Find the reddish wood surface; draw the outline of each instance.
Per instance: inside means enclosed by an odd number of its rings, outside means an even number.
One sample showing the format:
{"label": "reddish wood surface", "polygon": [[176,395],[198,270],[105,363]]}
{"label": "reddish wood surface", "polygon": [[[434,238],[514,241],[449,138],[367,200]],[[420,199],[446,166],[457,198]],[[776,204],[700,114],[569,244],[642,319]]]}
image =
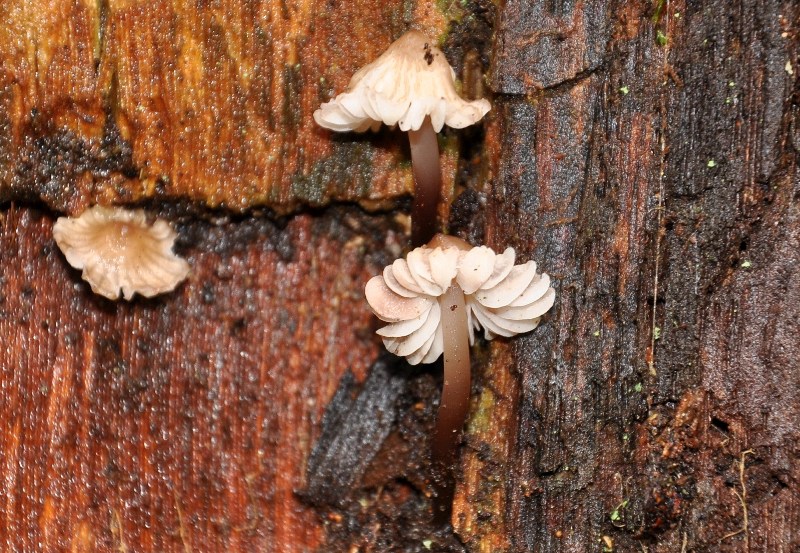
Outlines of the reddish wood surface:
{"label": "reddish wood surface", "polygon": [[370,334],[372,319],[357,291],[377,269],[364,252],[374,246],[335,220],[325,229],[311,217],[296,217],[285,230],[254,222],[213,224],[190,222],[182,230],[193,273],[177,292],[157,300],[112,303],[92,294],[77,272],[66,265],[50,236],[52,218],[40,212],[12,207],[3,212],[1,243],[3,258],[0,335],[4,336],[0,378],[3,521],[0,540],[8,550],[159,551],[302,551],[314,549],[325,537],[316,515],[293,494],[304,482],[304,461],[319,432],[319,421],[345,370],[361,379],[377,350],[374,340],[340,340],[344,333]]}
{"label": "reddish wood surface", "polygon": [[[798,326],[800,283],[800,7],[791,0],[670,2],[597,1],[411,4],[334,3],[242,4],[38,3],[17,1],[2,4],[0,38],[0,289],[0,397],[3,542],[9,550],[184,551],[620,552],[747,551],[790,553],[800,549],[800,387]],[[392,208],[411,182],[406,153],[394,134],[333,137],[310,126],[312,109],[342,87],[370,52],[379,52],[409,24],[446,32],[443,45],[470,97],[491,93],[494,107],[483,127],[444,137],[445,170],[460,192],[449,211],[452,232],[499,249],[511,245],[553,277],[559,301],[540,327],[528,336],[473,347],[473,402],[461,453],[452,532],[431,522],[427,456],[441,369],[413,369],[380,356],[375,324],[362,300],[363,284],[407,244],[402,208],[369,215],[336,199]],[[175,224],[194,273],[177,292],[160,299],[115,305],[94,297],[56,250],[48,232],[56,215],[97,202],[142,201]]]}

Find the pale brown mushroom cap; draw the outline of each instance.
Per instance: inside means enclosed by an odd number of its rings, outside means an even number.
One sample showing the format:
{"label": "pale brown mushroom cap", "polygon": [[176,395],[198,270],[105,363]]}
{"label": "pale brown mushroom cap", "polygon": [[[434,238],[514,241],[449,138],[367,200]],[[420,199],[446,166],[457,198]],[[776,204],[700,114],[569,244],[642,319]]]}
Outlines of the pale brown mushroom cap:
{"label": "pale brown mushroom cap", "polygon": [[86,210],[77,218],[60,217],[53,227],[53,236],[70,265],[78,269],[83,269],[82,276],[90,285],[94,292],[113,300],[119,299],[121,289],[124,299],[131,300],[136,293],[146,297],[150,297],[173,290],[189,273],[189,264],[171,251],[177,234],[167,222],[159,219],[149,225],[144,211],[95,206]]}
{"label": "pale brown mushroom cap", "polygon": [[426,116],[430,116],[433,129],[438,133],[444,124],[454,128],[461,128],[477,123],[491,108],[487,100],[464,101],[455,90],[455,75],[442,52],[423,34],[417,31],[409,31],[396,41],[378,58],[354,74],[345,93],[340,94],[333,100],[323,104],[314,114],[314,119],[320,126],[336,131],[364,131],[370,128],[376,130],[382,123],[390,126],[397,125],[404,131],[419,129]]}
{"label": "pale brown mushroom cap", "polygon": [[515,250],[508,247],[501,255],[484,246],[467,249],[447,244],[433,248],[424,246],[411,251],[405,259],[399,259],[385,268],[383,274],[372,278],[367,284],[366,295],[369,304],[379,319],[391,323],[377,331],[389,351],[405,357],[412,364],[433,362],[443,353],[444,332],[441,326],[441,307],[438,300],[455,281],[464,293],[469,330],[470,344],[474,343],[474,331],[483,328],[485,338],[490,340],[497,336],[508,337],[533,330],[538,324],[542,315],[554,305],[555,295],[548,275],[536,273],[536,263],[532,261],[514,266]]}

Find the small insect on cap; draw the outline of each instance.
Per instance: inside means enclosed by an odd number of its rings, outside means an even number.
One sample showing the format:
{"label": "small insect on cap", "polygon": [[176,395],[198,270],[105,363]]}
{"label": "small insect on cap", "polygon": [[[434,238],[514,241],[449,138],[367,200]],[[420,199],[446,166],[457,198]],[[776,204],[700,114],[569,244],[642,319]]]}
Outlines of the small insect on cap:
{"label": "small insect on cap", "polygon": [[113,300],[119,299],[120,289],[125,299],[130,300],[136,293],[148,297],[173,290],[189,273],[188,263],[170,251],[177,235],[167,222],[159,219],[149,225],[144,211],[94,206],[75,218],[59,217],[53,228],[53,236],[70,265],[78,269],[83,269],[82,277],[89,282],[94,292]]}
{"label": "small insect on cap", "polygon": [[532,261],[516,266],[514,248],[507,248],[501,255],[484,246],[465,248],[463,242],[440,236],[436,247],[424,246],[411,251],[405,259],[400,259],[385,268],[382,275],[374,277],[368,282],[365,292],[370,307],[381,320],[391,323],[377,331],[389,351],[406,358],[412,364],[433,362],[443,353],[446,334],[453,329],[442,329],[442,307],[440,299],[451,286],[457,285],[464,294],[467,316],[470,343],[474,343],[474,331],[482,327],[486,339],[502,336],[507,337],[532,330],[537,326],[542,315],[552,307],[556,296],[548,275],[536,273],[536,263]]}
{"label": "small insect on cap", "polygon": [[404,131],[419,129],[426,116],[430,116],[433,129],[438,133],[444,124],[454,128],[462,128],[476,123],[490,110],[490,103],[486,100],[464,101],[455,90],[455,75],[442,52],[423,34],[417,31],[409,31],[396,41],[376,60],[360,69],[352,78],[345,93],[339,94],[335,99],[324,104],[314,114],[314,119],[320,126],[336,131],[357,131],[376,130],[382,123],[390,126],[397,125]]}

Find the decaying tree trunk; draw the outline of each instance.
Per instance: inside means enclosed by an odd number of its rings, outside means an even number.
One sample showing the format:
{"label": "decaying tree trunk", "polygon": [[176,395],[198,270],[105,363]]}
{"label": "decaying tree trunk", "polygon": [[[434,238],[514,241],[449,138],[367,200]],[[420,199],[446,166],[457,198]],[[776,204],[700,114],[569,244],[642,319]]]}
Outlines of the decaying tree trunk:
{"label": "decaying tree trunk", "polygon": [[[557,552],[800,551],[800,170],[800,5],[791,0],[625,1],[303,2],[278,0],[195,2],[9,0],[0,7],[0,538],[7,551],[360,551]],[[480,129],[443,133],[443,164],[451,232],[499,250],[514,245],[521,260],[534,259],[552,276],[559,299],[541,326],[529,335],[473,347],[473,402],[460,454],[451,528],[432,522],[428,447],[441,381],[441,366],[412,368],[382,351],[362,287],[408,245],[405,195],[412,189],[407,145],[395,132],[333,135],[313,125],[312,110],[345,87],[352,73],[412,26],[439,38],[469,97],[490,96],[494,107]],[[143,206],[177,225],[179,251],[192,263],[191,277],[174,294],[114,304],[94,295],[54,245],[53,220],[97,203]]]}

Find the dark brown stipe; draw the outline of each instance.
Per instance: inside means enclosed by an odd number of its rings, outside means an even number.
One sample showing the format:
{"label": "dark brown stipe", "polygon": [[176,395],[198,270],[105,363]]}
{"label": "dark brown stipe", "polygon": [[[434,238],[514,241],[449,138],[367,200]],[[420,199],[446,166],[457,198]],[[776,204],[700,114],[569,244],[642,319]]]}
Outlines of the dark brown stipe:
{"label": "dark brown stipe", "polygon": [[412,168],[415,184],[414,201],[412,211],[412,247],[422,246],[431,239],[438,230],[438,206],[440,201],[441,177],[438,141],[429,116],[425,118],[419,130],[409,130],[409,135],[412,163]]}
{"label": "dark brown stipe", "polygon": [[451,512],[454,488],[453,467],[458,440],[468,412],[471,383],[468,326],[464,295],[458,284],[453,284],[439,299],[441,310],[441,320],[444,342],[444,381],[441,400],[431,446],[434,485],[436,489],[436,497],[434,503],[434,516],[436,520],[443,523],[447,521]]}
{"label": "dark brown stipe", "polygon": [[470,365],[468,331],[464,293],[457,284],[453,284],[439,299],[441,310],[441,321],[444,337],[444,381],[441,399],[432,446],[433,459],[449,464],[453,461],[458,438],[468,412],[470,392]]}

